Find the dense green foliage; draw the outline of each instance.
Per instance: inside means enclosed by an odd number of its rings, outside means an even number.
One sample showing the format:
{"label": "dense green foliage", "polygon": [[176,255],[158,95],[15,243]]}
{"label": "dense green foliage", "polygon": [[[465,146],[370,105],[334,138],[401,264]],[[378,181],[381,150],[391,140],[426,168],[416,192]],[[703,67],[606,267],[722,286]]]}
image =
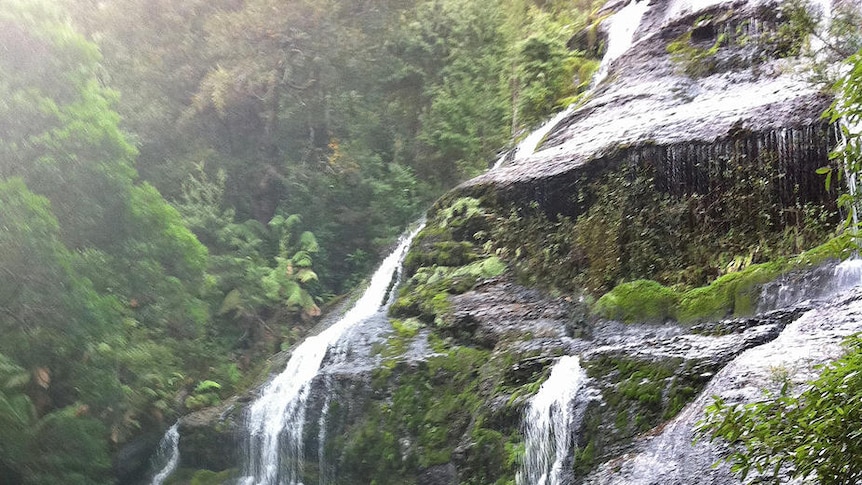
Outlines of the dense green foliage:
{"label": "dense green foliage", "polygon": [[315,264],[323,295],[343,292],[371,269],[379,251],[442,190],[485,169],[494,154],[581,89],[597,61],[583,52],[567,50],[566,42],[577,29],[587,26],[591,9],[600,2],[544,2],[542,6],[520,0],[491,1],[417,0],[355,2],[306,0],[287,4],[275,0],[160,2],[157,8],[139,0],[100,3],[89,0],[66,0],[76,24],[98,42],[110,84],[123,92],[117,108],[140,144],[138,171],[172,201],[180,201],[187,178],[202,169],[213,180],[221,170],[227,182],[220,205],[237,224],[252,219],[266,225],[275,214],[301,216],[306,229],[317,235],[322,255]]}
{"label": "dense green foliage", "polygon": [[794,391],[792,383],[785,381],[778,392],[767,393],[762,401],[744,405],[728,404],[718,397],[707,410],[707,415],[700,425],[700,434],[711,440],[724,440],[736,446],[727,458],[732,464],[732,469],[751,483],[760,483],[763,477],[776,480],[783,476],[794,478],[816,478],[818,482],[827,485],[840,485],[858,483],[862,478],[862,462],[858,459],[862,454],[859,423],[862,419],[862,341],[857,336],[846,343],[847,354],[824,369],[821,375],[799,394]]}
{"label": "dense green foliage", "polygon": [[[65,0],[58,2],[0,0],[0,300],[0,479],[18,483],[114,483],[111,460],[129,441],[164,427],[176,414],[211,406],[253,382],[264,358],[299,339],[335,295],[346,293],[367,275],[383,249],[445,188],[479,172],[523,131],[579,93],[596,63],[596,55],[565,48],[570,36],[588,24],[596,1],[562,2],[419,0],[352,2],[348,1],[198,0],[179,2]],[[438,250],[447,268],[423,273],[424,283],[466,286],[505,270],[499,258],[444,240]]]}
{"label": "dense green foliage", "polygon": [[0,140],[0,241],[4,279],[0,291],[0,356],[11,377],[5,382],[3,418],[12,436],[0,450],[0,467],[24,483],[111,483],[109,449],[144,427],[159,423],[186,374],[195,375],[207,368],[193,357],[208,318],[206,305],[200,298],[208,252],[186,228],[178,212],[166,203],[151,185],[137,183],[133,166],[135,151],[119,131],[117,114],[111,108],[115,95],[101,86],[95,76],[99,54],[95,47],[73,32],[54,9],[31,2],[3,2],[0,12],[0,41],[5,46],[0,56],[3,125]]}
{"label": "dense green foliage", "polygon": [[536,207],[519,207],[504,215],[499,207],[490,237],[504,259],[511,262],[520,279],[528,283],[568,292],[586,291],[598,296],[627,281],[650,279],[668,286],[695,287],[709,283],[722,275],[737,272],[751,265],[794,255],[821,242],[831,235],[838,218],[836,207],[798,200],[787,204],[778,193],[774,177],[780,178],[771,159],[753,160],[741,156],[727,162],[726,170],[714,169],[711,190],[707,193],[672,194],[660,188],[654,167],[624,166],[592,181],[578,184],[579,192],[571,198],[583,207],[578,217],[562,216],[551,218]]}

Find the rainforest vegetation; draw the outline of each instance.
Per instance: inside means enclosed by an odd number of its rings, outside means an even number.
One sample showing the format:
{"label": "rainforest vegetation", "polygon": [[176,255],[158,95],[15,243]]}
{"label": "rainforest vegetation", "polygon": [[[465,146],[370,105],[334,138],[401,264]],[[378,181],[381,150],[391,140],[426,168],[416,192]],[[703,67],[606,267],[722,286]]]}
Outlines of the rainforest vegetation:
{"label": "rainforest vegetation", "polygon": [[[117,484],[118,453],[143,435],[160,434],[178,415],[210,406],[259,382],[273,353],[287,348],[307,333],[326,309],[349,297],[403,230],[447,189],[483,171],[534,124],[582,95],[601,56],[602,42],[595,29],[602,0],[0,0],[0,484]],[[419,237],[436,250],[405,263],[418,293],[403,292],[393,311],[410,324],[432,324],[445,314],[446,294],[511,267],[520,278],[555,292],[586,288],[596,297],[625,281],[657,276],[634,259],[604,272],[598,263],[576,278],[555,269],[582,264],[570,244],[602,240],[608,229],[651,231],[646,221],[623,221],[601,207],[577,220],[514,211],[497,213],[494,226],[466,245],[454,236],[465,222],[491,218],[474,198],[454,203],[458,223],[436,221],[439,233]],[[663,257],[664,284],[690,286],[706,283],[733,264],[748,266],[745,248],[758,244],[740,237],[719,241],[723,252],[692,277]],[[450,412],[475,401],[475,381],[459,380],[486,357],[480,351],[450,350],[457,359],[439,365],[454,376]],[[812,247],[828,230],[821,207],[804,207],[814,227],[768,243],[777,254]],[[623,194],[612,180],[591,189],[610,205],[644,194],[669,208],[667,218],[686,209],[648,190],[648,179],[636,178],[642,193]],[[862,61],[856,56],[835,116],[860,117]],[[477,425],[478,442],[501,443],[499,469],[513,470],[514,444]],[[734,408],[715,434],[733,440],[754,422]],[[857,404],[862,386],[830,370],[802,400],[812,396],[833,384],[850,382]],[[645,240],[633,252],[647,258],[661,242]],[[858,352],[838,363],[837,369],[858,369]],[[673,299],[657,281],[637,284]],[[845,149],[851,160],[860,160],[856,137]],[[568,232],[550,245],[537,234],[548,227],[551,237]],[[767,449],[770,455],[795,443],[790,438]],[[828,446],[858,441],[858,435],[842,436]],[[439,264],[456,268],[433,273],[422,267]],[[762,406],[751,411],[764,416],[776,409]],[[357,470],[375,478],[388,470]],[[753,458],[770,461],[760,447]],[[821,469],[802,461],[801,470]],[[698,263],[686,252],[685,265]]]}
{"label": "rainforest vegetation", "polygon": [[192,0],[188,1],[0,0],[0,353],[0,483],[113,484],[112,459],[125,444],[146,433],[159,432],[181,413],[211,405],[256,381],[266,357],[298,340],[326,307],[361,282],[396,236],[446,188],[481,171],[525,130],[582,90],[597,62],[596,55],[568,49],[565,42],[590,23],[597,1],[453,0]]}

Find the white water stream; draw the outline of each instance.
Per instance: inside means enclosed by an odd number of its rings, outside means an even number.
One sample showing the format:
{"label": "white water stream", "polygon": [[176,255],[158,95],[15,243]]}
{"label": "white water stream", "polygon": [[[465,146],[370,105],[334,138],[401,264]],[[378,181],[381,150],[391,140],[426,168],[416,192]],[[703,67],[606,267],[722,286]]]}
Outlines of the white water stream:
{"label": "white water stream", "polygon": [[585,371],[581,368],[579,358],[575,356],[563,356],[554,366],[550,376],[527,406],[524,422],[525,446],[525,457],[523,466],[516,476],[517,485],[559,485],[563,482],[564,466],[571,452],[573,441],[572,429],[575,423],[574,401],[587,378]]}
{"label": "white water stream", "polygon": [[170,477],[176,469],[179,463],[179,438],[178,423],[170,427],[159,443],[159,448],[153,460],[154,468],[158,470],[154,475],[150,485],[162,485],[166,479]]}
{"label": "white water stream", "polygon": [[[579,358],[575,356],[563,356],[554,366],[548,379],[528,404],[523,421],[525,440],[525,456],[523,466],[516,475],[517,485],[561,485],[565,480],[567,464],[574,439],[573,432],[576,422],[574,409],[575,401],[587,378],[585,371],[581,368]],[[633,43],[635,33],[648,7],[648,0],[633,0],[608,20],[608,47],[591,84],[594,88],[607,77],[611,63],[625,53]],[[571,105],[528,136],[516,149],[515,159],[519,160],[533,154],[541,142],[554,127],[575,109]]]}
{"label": "white water stream", "polygon": [[284,371],[273,379],[263,390],[259,398],[251,405],[246,425],[249,440],[241,485],[300,485],[304,452],[303,435],[305,420],[306,404],[310,394],[312,381],[318,373],[328,353],[333,360],[346,352],[346,347],[338,343],[350,329],[384,309],[391,299],[386,298],[388,292],[393,286],[393,279],[400,275],[401,262],[406,251],[421,226],[404,238],[393,252],[386,257],[372,277],[370,284],[362,296],[340,320],[319,334],[308,338],[294,350]]}
{"label": "white water stream", "polygon": [[[611,63],[627,51],[632,45],[635,33],[648,6],[649,0],[632,0],[628,5],[608,19],[608,44],[607,49],[591,82],[592,89],[607,77]],[[576,106],[573,104],[556,114],[524,138],[515,148],[512,157],[512,162],[519,162],[534,154],[547,136],[558,124],[575,111]],[[509,153],[505,153],[492,165],[492,170],[497,169],[503,165],[509,157]]]}
{"label": "white water stream", "polygon": [[592,86],[597,86],[607,77],[612,63],[629,49],[633,43],[635,33],[640,25],[641,21],[649,6],[649,0],[632,0],[628,5],[613,15],[607,22],[609,23],[608,30],[607,48],[599,67],[591,82]]}

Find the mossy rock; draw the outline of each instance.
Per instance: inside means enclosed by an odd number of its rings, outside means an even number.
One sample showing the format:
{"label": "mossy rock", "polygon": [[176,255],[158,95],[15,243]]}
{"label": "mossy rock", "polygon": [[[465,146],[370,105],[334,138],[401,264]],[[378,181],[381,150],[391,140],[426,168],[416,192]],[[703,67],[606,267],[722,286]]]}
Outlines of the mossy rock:
{"label": "mossy rock", "polygon": [[831,239],[825,243],[804,252],[793,258],[751,265],[742,270],[721,276],[708,285],[679,292],[651,280],[639,280],[621,284],[601,297],[593,308],[593,313],[608,318],[629,322],[652,321],[673,318],[682,323],[693,323],[752,314],[756,309],[762,286],[791,271],[805,270],[832,260],[843,260],[854,254],[857,248],[855,238],[849,233],[845,233]]}
{"label": "mossy rock", "polygon": [[678,297],[675,291],[654,281],[648,280],[638,280],[621,284],[603,296],[595,303],[594,312],[606,318],[627,322],[646,321],[662,321],[673,317],[674,309]]}
{"label": "mossy rock", "polygon": [[454,267],[466,265],[474,261],[478,258],[474,245],[468,242],[450,241],[441,241],[428,244],[420,244],[416,250],[411,250],[405,259],[404,266],[406,273],[412,275],[421,267],[441,266]]}
{"label": "mossy rock", "polygon": [[473,288],[480,280],[497,276],[505,272],[506,266],[497,256],[492,256],[461,267],[450,267],[440,266],[419,268],[401,289],[397,299],[390,308],[389,314],[396,318],[408,318],[415,317],[426,323],[442,326],[449,322],[452,306],[448,296],[466,292]]}
{"label": "mossy rock", "polygon": [[194,474],[190,482],[190,485],[218,485],[227,484],[232,477],[233,479],[233,470],[226,470],[219,472],[215,472],[208,470],[200,470]]}

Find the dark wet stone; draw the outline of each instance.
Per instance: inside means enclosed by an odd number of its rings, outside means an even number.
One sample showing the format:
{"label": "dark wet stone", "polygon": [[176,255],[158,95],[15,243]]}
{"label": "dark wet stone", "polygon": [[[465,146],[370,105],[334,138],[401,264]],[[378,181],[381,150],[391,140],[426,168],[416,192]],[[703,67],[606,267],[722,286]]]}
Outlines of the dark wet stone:
{"label": "dark wet stone", "polygon": [[430,467],[421,472],[417,477],[417,485],[457,485],[458,482],[457,471],[455,467],[452,463],[445,463],[447,464],[438,465]]}

